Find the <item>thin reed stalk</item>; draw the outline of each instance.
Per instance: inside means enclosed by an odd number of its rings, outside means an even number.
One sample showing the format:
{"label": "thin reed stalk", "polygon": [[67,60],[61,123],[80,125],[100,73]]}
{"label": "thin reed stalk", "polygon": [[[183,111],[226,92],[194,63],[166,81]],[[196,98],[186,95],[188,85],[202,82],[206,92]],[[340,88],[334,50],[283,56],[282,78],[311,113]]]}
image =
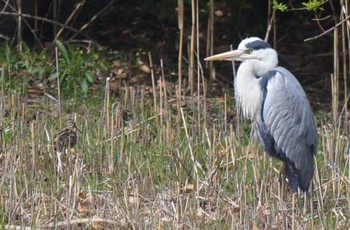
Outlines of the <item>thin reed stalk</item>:
{"label": "thin reed stalk", "polygon": [[333,123],[336,124],[338,119],[339,113],[338,114],[339,102],[339,51],[338,32],[338,28],[334,28],[333,38],[334,36],[333,50],[334,54],[333,59],[333,65],[332,84],[332,107]]}
{"label": "thin reed stalk", "polygon": [[[157,93],[155,80],[154,67],[151,53],[149,52],[148,51],[148,56],[150,67],[151,72],[152,88],[153,96],[153,100],[154,106],[153,104],[154,110],[154,114],[158,114],[157,103],[157,97],[158,93]],[[156,117],[157,127],[158,125],[158,117]]]}
{"label": "thin reed stalk", "polygon": [[59,65],[58,60],[59,62],[58,55],[58,49],[59,48],[55,47],[55,62],[56,66],[57,86],[57,90],[58,96],[57,94],[58,104],[58,115],[60,119],[59,118],[60,124],[60,130],[62,127],[61,110],[61,102],[62,104],[61,98],[62,100],[61,93],[60,77],[59,72]]}
{"label": "thin reed stalk", "polygon": [[17,29],[17,39],[19,51],[22,52],[23,47],[22,32],[22,0],[17,0],[17,4],[18,8],[17,10],[18,12]]}
{"label": "thin reed stalk", "polygon": [[180,101],[182,89],[182,65],[183,47],[184,27],[184,7],[183,0],[178,0],[178,28],[180,32],[179,37],[179,43],[178,62],[178,87],[176,93],[177,91],[177,110],[180,111]]}
{"label": "thin reed stalk", "polygon": [[192,1],[191,2],[191,33],[189,51],[189,66],[188,70],[189,82],[190,92],[191,98],[194,94],[194,72],[195,66],[194,68],[195,62],[195,51],[196,31],[196,8],[197,2],[198,1],[194,0]]}
{"label": "thin reed stalk", "polygon": [[[209,12],[208,23],[207,34],[206,49],[206,53],[207,57],[210,56],[212,56],[214,53],[214,23],[215,19],[214,14],[215,9],[214,8],[214,0],[210,0],[209,5]],[[216,80],[215,72],[213,64],[213,62],[207,62],[206,65],[208,67],[209,71],[210,80]]]}

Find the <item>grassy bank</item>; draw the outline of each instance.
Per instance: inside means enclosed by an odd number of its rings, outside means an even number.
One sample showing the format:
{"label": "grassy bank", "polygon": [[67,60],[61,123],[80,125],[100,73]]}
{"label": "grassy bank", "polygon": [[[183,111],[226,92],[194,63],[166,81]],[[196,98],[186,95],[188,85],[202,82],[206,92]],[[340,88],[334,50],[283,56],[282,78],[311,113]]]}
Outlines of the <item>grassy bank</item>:
{"label": "grassy bank", "polygon": [[[315,175],[310,193],[293,195],[287,191],[283,201],[281,186],[281,163],[265,156],[261,148],[250,141],[249,123],[243,121],[235,114],[233,94],[229,89],[223,89],[219,95],[207,94],[216,84],[209,84],[200,78],[196,93],[192,97],[188,95],[186,82],[181,89],[169,79],[165,69],[145,76],[150,84],[131,85],[123,84],[116,88],[112,88],[112,79],[103,77],[99,88],[81,94],[76,92],[85,87],[80,80],[71,82],[69,77],[57,88],[57,81],[52,77],[53,88],[30,87],[30,74],[41,74],[34,68],[39,62],[31,65],[24,61],[18,69],[18,59],[12,59],[9,52],[7,64],[2,68],[2,81],[0,114],[1,118],[0,193],[0,223],[2,228],[35,229],[39,228],[104,229],[278,229],[283,226],[296,229],[345,229],[349,226],[350,204],[349,138],[345,134],[345,124],[329,121],[328,116],[318,114],[319,142]],[[68,118],[74,118],[82,132],[74,149],[62,156],[63,170],[58,173],[57,156],[52,144],[53,136],[61,129]],[[69,56],[55,59],[45,65],[51,68],[43,77],[52,75],[58,67],[60,75],[70,77],[85,67],[86,61],[79,62],[78,69],[70,68]],[[26,76],[28,85],[12,79]],[[61,94],[59,88],[76,93]],[[74,86],[66,89],[67,83]],[[68,76],[66,69],[71,71]]]}

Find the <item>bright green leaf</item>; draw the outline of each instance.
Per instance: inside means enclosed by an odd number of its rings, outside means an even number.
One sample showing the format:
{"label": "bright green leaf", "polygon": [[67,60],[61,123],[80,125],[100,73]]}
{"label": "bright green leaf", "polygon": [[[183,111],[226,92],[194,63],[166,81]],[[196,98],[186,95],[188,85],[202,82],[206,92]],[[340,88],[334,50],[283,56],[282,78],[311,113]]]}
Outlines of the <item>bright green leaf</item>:
{"label": "bright green leaf", "polygon": [[70,57],[69,59],[68,51],[65,46],[60,40],[56,39],[55,41],[54,39],[54,42],[57,47],[62,54],[67,65],[69,65],[71,62]]}
{"label": "bright green leaf", "polygon": [[310,0],[307,2],[302,2],[302,3],[307,9],[308,10],[310,11],[323,10],[323,9],[322,5],[326,3],[326,0]]}
{"label": "bright green leaf", "polygon": [[282,3],[278,3],[277,0],[273,0],[273,9],[278,11],[278,10],[282,12],[284,12],[288,10],[288,8],[286,4]]}

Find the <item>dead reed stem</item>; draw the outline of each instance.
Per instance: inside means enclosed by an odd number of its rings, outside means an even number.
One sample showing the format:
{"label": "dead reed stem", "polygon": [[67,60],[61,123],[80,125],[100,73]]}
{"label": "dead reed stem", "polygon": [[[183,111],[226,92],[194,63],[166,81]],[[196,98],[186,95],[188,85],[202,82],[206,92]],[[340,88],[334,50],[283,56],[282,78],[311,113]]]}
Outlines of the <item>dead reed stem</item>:
{"label": "dead reed stem", "polygon": [[337,124],[338,118],[339,113],[338,115],[339,102],[338,98],[339,92],[339,66],[339,58],[338,49],[339,51],[338,44],[338,28],[335,28],[334,31],[334,41],[333,48],[334,52],[333,61],[333,66],[332,85],[332,104],[333,120],[334,124]]}
{"label": "dead reed stem", "polygon": [[194,95],[194,73],[195,51],[196,31],[196,6],[197,2],[198,1],[195,0],[191,1],[191,14],[192,18],[191,23],[191,28],[190,47],[189,52],[190,62],[189,69],[188,69],[190,93],[191,97]]}
{"label": "dead reed stem", "polygon": [[[112,106],[111,118],[111,122],[110,137],[110,145],[109,162],[109,174],[112,175],[114,171],[114,154],[115,156],[114,147],[114,139],[115,129],[114,131],[115,124],[115,120],[117,124],[118,115],[120,115],[117,112],[116,105],[114,102]],[[115,117],[114,119],[114,115],[115,113]]]}
{"label": "dead reed stem", "polygon": [[181,114],[183,125],[185,132],[189,149],[190,154],[193,165],[194,171],[194,176],[196,177],[198,176],[198,172],[196,162],[192,148],[192,146],[190,138],[188,131],[187,124],[184,114],[182,107],[181,109]]}
{"label": "dead reed stem", "polygon": [[22,52],[23,45],[22,36],[22,15],[21,17],[22,11],[22,0],[17,0],[18,12],[17,31],[18,29],[17,34],[17,36],[19,51]]}
{"label": "dead reed stem", "polygon": [[111,120],[110,109],[110,79],[108,76],[106,80],[105,95],[105,112],[106,128],[105,132],[108,136],[110,133],[110,129],[111,131],[110,124]]}
{"label": "dead reed stem", "polygon": [[[196,15],[195,13],[196,18],[195,23],[196,21],[196,53],[197,71],[196,69],[197,75],[197,115],[198,131],[201,132],[201,108],[201,104],[202,104],[200,100],[201,96],[200,87],[201,89],[201,78],[200,53],[199,34],[199,9],[198,2],[196,2]],[[203,87],[205,85],[204,81],[203,83]]]}
{"label": "dead reed stem", "polygon": [[[208,25],[207,32],[206,51],[207,57],[210,56],[212,56],[214,53],[214,20],[215,22],[214,12],[215,8],[214,7],[214,0],[210,0],[209,4],[209,10]],[[210,75],[210,80],[216,80],[215,72],[213,64],[213,62],[206,62],[206,66],[208,67]]]}
{"label": "dead reed stem", "polygon": [[59,61],[58,54],[58,49],[59,48],[55,47],[55,60],[56,68],[57,84],[57,90],[58,96],[57,94],[58,104],[58,113],[60,124],[60,130],[62,127],[61,110],[61,102],[62,104],[61,97],[61,92],[60,79],[59,70],[59,66],[58,59]]}
{"label": "dead reed stem", "polygon": [[[344,92],[344,121],[343,125],[346,127],[349,117],[348,106],[349,108],[348,99],[349,101],[348,92],[348,75],[350,63],[350,53],[346,51],[350,50],[350,39],[349,41],[350,35],[350,22],[346,20],[346,25],[344,22],[342,25],[342,43],[343,51],[342,49],[343,57],[343,72]],[[345,1],[341,0],[341,4],[342,10],[341,18],[342,20],[347,16],[345,15],[349,15],[348,6],[348,1]],[[345,130],[346,133],[349,133],[349,130]]]}
{"label": "dead reed stem", "polygon": [[[152,88],[153,96],[154,110],[154,114],[158,114],[157,103],[157,92],[155,79],[154,68],[152,57],[150,52],[148,52],[148,56],[150,67],[151,72]],[[156,117],[156,123],[158,127],[158,117]]]}
{"label": "dead reed stem", "polygon": [[180,110],[180,101],[182,89],[182,69],[183,43],[184,27],[183,29],[184,19],[184,9],[183,0],[178,0],[178,27],[180,32],[179,37],[179,43],[178,62],[178,80],[177,99],[177,108],[179,112]]}

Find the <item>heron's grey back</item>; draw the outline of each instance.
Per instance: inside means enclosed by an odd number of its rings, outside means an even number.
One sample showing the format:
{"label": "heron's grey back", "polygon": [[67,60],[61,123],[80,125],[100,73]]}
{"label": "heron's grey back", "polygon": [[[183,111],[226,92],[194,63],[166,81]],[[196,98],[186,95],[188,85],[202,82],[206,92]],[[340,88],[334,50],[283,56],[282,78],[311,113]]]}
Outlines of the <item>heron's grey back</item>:
{"label": "heron's grey back", "polygon": [[[266,125],[268,131],[271,135],[275,142],[276,151],[281,150],[300,172],[300,188],[308,188],[314,172],[314,161],[313,156],[316,152],[317,142],[317,131],[312,111],[304,91],[296,78],[287,70],[281,67],[277,67],[262,77],[267,81],[263,102],[261,114],[263,123]],[[261,132],[257,136],[261,141]]]}

